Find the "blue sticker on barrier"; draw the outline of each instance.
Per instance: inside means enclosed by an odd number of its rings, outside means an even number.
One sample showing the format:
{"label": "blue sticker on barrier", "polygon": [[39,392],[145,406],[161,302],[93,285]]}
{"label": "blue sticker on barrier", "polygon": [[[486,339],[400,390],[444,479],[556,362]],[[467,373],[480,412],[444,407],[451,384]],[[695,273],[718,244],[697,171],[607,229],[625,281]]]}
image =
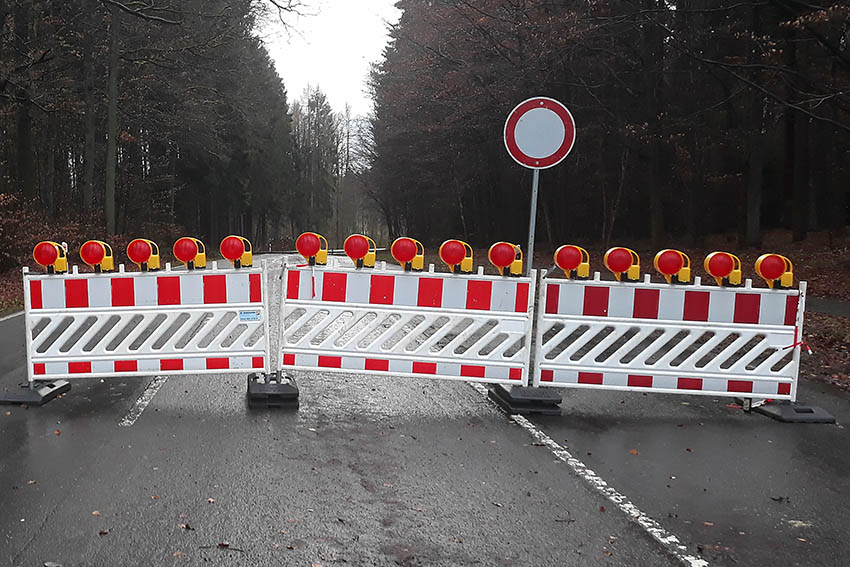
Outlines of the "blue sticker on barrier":
{"label": "blue sticker on barrier", "polygon": [[240,311],[239,314],[240,321],[256,322],[261,320],[261,316],[260,311],[255,311]]}

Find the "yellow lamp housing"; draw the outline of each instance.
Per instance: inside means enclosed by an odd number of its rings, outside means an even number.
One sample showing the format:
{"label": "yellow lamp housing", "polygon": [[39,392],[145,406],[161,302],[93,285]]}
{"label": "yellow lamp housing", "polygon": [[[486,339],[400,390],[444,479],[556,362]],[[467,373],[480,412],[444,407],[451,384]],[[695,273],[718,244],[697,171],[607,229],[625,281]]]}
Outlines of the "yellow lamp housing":
{"label": "yellow lamp housing", "polygon": [[315,233],[319,239],[320,243],[320,247],[319,251],[315,254],[315,265],[327,265],[328,253],[328,242],[326,238],[321,234]]}
{"label": "yellow lamp housing", "polygon": [[202,269],[206,267],[206,252],[205,247],[202,241],[193,237],[182,237],[175,242],[173,249],[173,254],[178,260],[186,265],[187,269]]}
{"label": "yellow lamp housing", "polygon": [[363,259],[363,267],[370,268],[374,268],[376,261],[376,257],[377,247],[375,241],[370,237],[364,235],[369,244],[369,251]]}
{"label": "yellow lamp housing", "polygon": [[157,244],[150,240],[142,238],[137,238],[129,243],[127,249],[127,255],[129,259],[139,267],[141,271],[155,271],[161,268],[160,250]]}
{"label": "yellow lamp housing", "polygon": [[220,245],[220,251],[223,257],[232,263],[233,267],[237,269],[243,267],[252,267],[252,247],[250,241],[246,238],[236,235],[231,235],[224,238]]}
{"label": "yellow lamp housing", "polygon": [[[438,253],[441,259],[448,266],[450,273],[456,273],[471,274],[473,271],[473,251],[470,245],[466,242],[455,239],[450,239],[442,243],[439,248]],[[458,255],[462,253],[462,257]]]}
{"label": "yellow lamp housing", "polygon": [[97,273],[106,272],[110,272],[114,270],[114,258],[111,246],[105,242],[97,240],[88,240],[80,247],[80,254],[82,261],[88,265]]}
{"label": "yellow lamp housing", "polygon": [[518,277],[522,275],[523,267],[523,255],[522,251],[519,246],[515,246],[515,258],[509,267],[509,272],[511,276]]}
{"label": "yellow lamp housing", "polygon": [[603,262],[607,269],[612,272],[617,281],[621,281],[624,274],[626,281],[635,282],[640,279],[640,259],[638,254],[634,251],[628,248],[622,247],[615,247],[608,250],[603,257]]}
{"label": "yellow lamp housing", "polygon": [[741,261],[736,255],[722,251],[716,251],[707,255],[704,261],[704,268],[706,272],[714,278],[718,286],[740,286],[742,282],[742,278]]}
{"label": "yellow lamp housing", "polygon": [[33,248],[33,257],[36,262],[45,268],[48,274],[61,274],[66,273],[68,269],[67,256],[65,249],[61,244],[51,241],[41,241]]}
{"label": "yellow lamp housing", "polygon": [[563,271],[565,276],[569,279],[588,279],[590,275],[589,253],[583,248],[575,245],[563,245],[556,250],[553,256],[555,264]]}
{"label": "yellow lamp housing", "polygon": [[395,259],[405,271],[422,271],[424,268],[424,247],[420,241],[409,237],[398,237],[392,244],[390,248],[390,252]]}
{"label": "yellow lamp housing", "polygon": [[793,284],[793,264],[787,257],[777,254],[763,254],[755,261],[755,269],[758,275],[765,281],[769,288],[790,289]]}
{"label": "yellow lamp housing", "polygon": [[501,241],[493,244],[488,251],[488,258],[491,263],[502,276],[510,276],[517,277],[522,275],[523,265],[523,254],[519,246],[508,242]]}
{"label": "yellow lamp housing", "polygon": [[653,260],[653,264],[656,270],[662,274],[668,284],[688,283],[691,278],[691,263],[688,255],[678,250],[670,249],[665,249],[658,252]]}

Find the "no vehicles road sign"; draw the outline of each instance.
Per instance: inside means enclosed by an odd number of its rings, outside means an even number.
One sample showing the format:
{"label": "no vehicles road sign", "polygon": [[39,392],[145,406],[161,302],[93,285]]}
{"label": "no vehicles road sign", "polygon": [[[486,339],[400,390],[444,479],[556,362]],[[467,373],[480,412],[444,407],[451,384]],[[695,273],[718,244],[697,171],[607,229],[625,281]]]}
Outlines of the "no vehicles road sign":
{"label": "no vehicles road sign", "polygon": [[557,165],[570,153],[575,140],[575,125],[572,115],[564,105],[554,99],[543,97],[536,97],[525,100],[515,107],[508,117],[504,129],[504,137],[506,148],[515,161],[528,168],[537,169],[545,169]]}

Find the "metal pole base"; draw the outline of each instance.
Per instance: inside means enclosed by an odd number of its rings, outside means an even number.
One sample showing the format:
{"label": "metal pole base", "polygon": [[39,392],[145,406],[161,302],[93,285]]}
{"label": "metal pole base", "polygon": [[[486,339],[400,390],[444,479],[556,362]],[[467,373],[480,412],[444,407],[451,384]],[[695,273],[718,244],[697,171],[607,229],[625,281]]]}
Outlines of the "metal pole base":
{"label": "metal pole base", "polygon": [[836,423],[836,418],[821,408],[814,406],[809,406],[787,401],[773,401],[753,408],[754,412],[764,415],[782,422],[795,423],[817,423],[832,424]]}
{"label": "metal pole base", "polygon": [[263,373],[253,373],[248,375],[247,388],[247,400],[249,408],[297,408],[299,404],[299,390],[293,378],[280,372],[274,372],[269,374]]}
{"label": "metal pole base", "polygon": [[33,406],[40,406],[45,404],[60,395],[70,391],[71,385],[67,380],[54,380],[52,381],[34,381],[32,384],[28,383],[23,383],[19,384],[19,388],[0,392],[0,405],[9,404],[13,404]]}
{"label": "metal pole base", "polygon": [[494,402],[511,414],[527,415],[531,414],[552,415],[561,415],[561,409],[558,405],[562,400],[561,392],[548,388],[542,388],[513,386],[506,388],[500,383],[490,388],[488,395]]}

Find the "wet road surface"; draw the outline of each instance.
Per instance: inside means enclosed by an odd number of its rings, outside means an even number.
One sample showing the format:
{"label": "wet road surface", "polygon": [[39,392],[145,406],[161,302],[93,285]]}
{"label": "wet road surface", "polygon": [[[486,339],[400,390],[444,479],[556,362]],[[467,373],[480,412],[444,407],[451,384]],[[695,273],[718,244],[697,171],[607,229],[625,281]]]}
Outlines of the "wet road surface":
{"label": "wet road surface", "polygon": [[[41,408],[0,407],[0,565],[215,565],[682,565],[642,528],[521,425],[493,406],[479,391],[465,383],[302,373],[300,410],[249,410],[245,403],[245,378],[238,376],[169,377],[131,427],[118,426],[152,379],[76,380],[70,393]],[[847,435],[848,397],[830,387],[801,381],[801,399],[823,407],[838,417],[839,425],[790,425],[739,412],[722,399],[565,390],[562,417],[530,418],[530,424],[596,472],[638,508],[681,539],[691,555],[711,565],[844,565],[850,552],[850,527]],[[12,387],[24,374],[23,317],[0,322],[0,387]]]}

